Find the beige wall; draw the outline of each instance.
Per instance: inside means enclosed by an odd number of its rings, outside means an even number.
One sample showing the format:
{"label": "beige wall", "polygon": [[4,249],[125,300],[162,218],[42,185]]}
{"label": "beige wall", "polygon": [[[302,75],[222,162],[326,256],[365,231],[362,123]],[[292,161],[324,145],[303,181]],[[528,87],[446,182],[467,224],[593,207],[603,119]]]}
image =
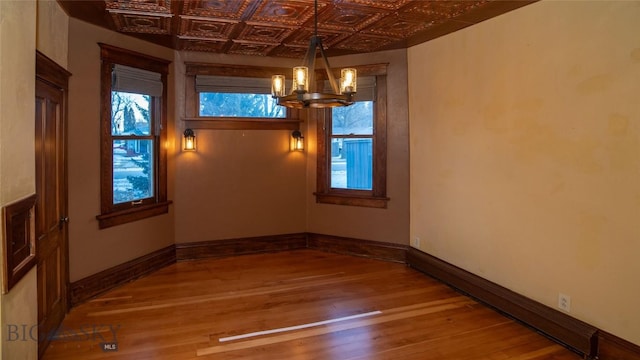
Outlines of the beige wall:
{"label": "beige wall", "polygon": [[[288,151],[290,131],[224,130],[196,130],[199,150],[195,153],[177,153],[175,176],[176,180],[175,199],[176,243],[302,232],[307,231],[372,240],[407,243],[408,235],[408,119],[406,101],[406,51],[400,50],[357,56],[330,58],[333,67],[381,63],[389,63],[389,106],[388,193],[391,199],[387,210],[331,205],[317,205],[312,194],[315,190],[316,152],[316,126],[313,117],[301,124],[307,147],[305,153],[292,153]],[[182,62],[198,62],[290,67],[298,64],[300,60],[236,56],[182,52],[176,62],[176,73],[183,73]],[[184,117],[184,99],[179,99],[182,85],[178,74],[177,87],[177,118]],[[175,133],[180,134],[185,128],[178,120]],[[176,138],[175,146],[180,147],[180,139]]]}
{"label": "beige wall", "polygon": [[60,65],[66,68],[68,56],[68,35],[69,17],[59,5],[56,1],[46,0],[39,0],[37,3],[37,21],[36,48]]}
{"label": "beige wall", "polygon": [[382,209],[324,204],[318,204],[313,193],[316,189],[316,140],[317,122],[313,116],[310,120],[307,128],[309,147],[307,169],[307,230],[311,232],[369,240],[408,244],[409,232],[409,167],[407,84],[407,54],[405,49],[331,58],[330,63],[332,68],[370,64],[387,63],[387,186],[387,195],[390,199],[387,209]]}
{"label": "beige wall", "polygon": [[[23,134],[35,134],[34,107],[35,90],[36,2],[25,2],[1,1],[0,6],[0,207],[35,193],[35,172],[34,135],[26,136]],[[37,358],[37,341],[15,341],[14,334],[9,332],[10,325],[26,324],[30,327],[37,324],[36,269],[34,268],[13,287],[9,293],[1,295],[0,304],[1,346],[0,357],[5,359],[22,358]],[[3,237],[0,230],[0,240],[4,241]],[[0,259],[1,264],[4,260],[4,254]]]}
{"label": "beige wall", "polygon": [[[34,136],[25,136],[25,134],[35,134],[34,121],[35,115],[33,103],[35,96],[35,52],[36,48],[63,67],[67,65],[67,56],[68,17],[55,2],[43,1],[0,1],[0,207],[35,193],[35,171]],[[9,332],[8,329],[17,326],[21,329],[23,324],[29,329],[37,325],[37,273],[35,267],[6,294],[2,295],[0,301],[1,334],[0,358],[11,359],[37,359],[37,343],[28,333],[26,340],[21,332]],[[0,265],[4,258],[0,255]]]}
{"label": "beige wall", "polygon": [[[301,232],[305,232],[305,154],[289,152],[289,139],[291,131],[283,130],[228,130],[196,129],[198,152],[177,152],[175,175],[175,243],[204,241]],[[185,114],[184,89],[184,62],[195,62],[250,65],[259,66],[287,66],[295,63],[288,59],[280,59],[186,52],[181,52],[176,60],[177,86],[176,99],[177,119],[183,119]],[[181,135],[185,128],[183,121],[177,120],[175,133]],[[180,150],[181,136],[176,136],[174,146]]]}
{"label": "beige wall", "polygon": [[411,151],[411,238],[420,237],[420,249],[556,309],[560,292],[571,296],[571,315],[640,345],[640,314],[638,310],[640,262],[640,113],[638,98],[640,91],[640,2],[542,1],[449,35],[408,49],[409,74]]}
{"label": "beige wall", "polygon": [[[95,217],[100,211],[100,131],[100,52],[98,42],[104,43],[166,59],[173,60],[173,50],[100,28],[72,18],[69,22],[69,71],[73,74],[70,79],[68,129],[69,215],[70,219],[69,228],[70,278],[72,282],[135,258],[173,244],[174,223],[173,218],[173,205],[167,214],[101,230]],[[169,128],[173,127],[173,98],[168,100]],[[168,146],[169,168],[173,168],[174,148],[170,142]],[[169,73],[169,95],[173,92],[174,75]],[[169,176],[169,198],[173,199],[171,174]]]}

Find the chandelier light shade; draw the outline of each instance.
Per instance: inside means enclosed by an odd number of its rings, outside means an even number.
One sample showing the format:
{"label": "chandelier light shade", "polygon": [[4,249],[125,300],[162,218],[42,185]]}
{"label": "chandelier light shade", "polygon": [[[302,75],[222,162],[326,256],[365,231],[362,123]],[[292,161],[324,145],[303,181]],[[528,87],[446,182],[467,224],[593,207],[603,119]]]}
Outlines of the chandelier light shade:
{"label": "chandelier light shade", "polygon": [[[272,75],[272,97],[276,99],[279,105],[291,108],[327,108],[350,105],[354,103],[354,96],[357,91],[357,76],[356,69],[351,68],[341,69],[341,78],[336,81],[324,51],[321,39],[317,34],[318,20],[318,2],[315,0],[314,14],[315,18],[315,31],[312,37],[302,65],[293,68],[292,79],[292,87],[290,93],[286,92],[284,75]],[[322,59],[331,91],[320,91],[315,80],[315,63],[317,50],[319,51]]]}
{"label": "chandelier light shade", "polygon": [[286,95],[285,83],[285,79],[284,75],[273,75],[272,78],[272,89],[271,87],[272,96],[277,98],[278,97],[282,97]]}
{"label": "chandelier light shade", "polygon": [[340,88],[340,93],[342,94],[355,93],[357,86],[356,69],[350,68],[346,68],[341,70]]}

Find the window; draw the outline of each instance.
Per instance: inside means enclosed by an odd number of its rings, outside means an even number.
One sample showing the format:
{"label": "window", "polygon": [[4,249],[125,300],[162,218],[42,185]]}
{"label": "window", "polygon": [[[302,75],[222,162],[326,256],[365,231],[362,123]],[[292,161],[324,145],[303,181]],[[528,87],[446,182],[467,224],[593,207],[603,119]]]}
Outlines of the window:
{"label": "window", "polygon": [[356,97],[356,103],[350,106],[325,109],[318,126],[317,189],[316,194],[316,202],[345,205],[386,208],[388,199],[386,195],[386,66],[380,65],[359,69],[358,90]]}
{"label": "window", "polygon": [[196,75],[196,91],[198,95],[198,117],[235,117],[258,118],[272,118],[277,119],[286,117],[286,108],[278,105],[276,100],[271,95],[271,85],[270,78],[237,77],[202,75]]}
{"label": "window", "polygon": [[299,129],[299,111],[278,106],[276,100],[271,97],[271,75],[286,69],[217,64],[186,63],[186,107],[185,128],[233,129],[284,129],[295,130]]}
{"label": "window", "polygon": [[156,58],[100,43],[102,64],[101,76],[101,214],[97,216],[100,229],[166,213],[170,203],[167,199],[167,156],[165,147],[160,145],[166,143],[166,86],[169,61]]}

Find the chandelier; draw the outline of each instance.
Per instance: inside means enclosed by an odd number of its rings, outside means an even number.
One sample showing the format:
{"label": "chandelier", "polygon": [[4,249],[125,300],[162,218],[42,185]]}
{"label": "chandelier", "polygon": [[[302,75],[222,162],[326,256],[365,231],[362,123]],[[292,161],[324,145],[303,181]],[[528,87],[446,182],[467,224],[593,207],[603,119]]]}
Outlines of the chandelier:
{"label": "chandelier", "polygon": [[[338,83],[334,76],[324,51],[321,39],[318,35],[318,1],[315,0],[314,8],[315,24],[315,30],[304,58],[302,66],[297,66],[293,68],[291,91],[287,96],[284,75],[272,75],[272,97],[276,99],[279,105],[291,108],[329,108],[350,105],[354,103],[354,98],[357,88],[356,69],[350,68],[341,69],[341,76]],[[318,89],[314,70],[317,50],[319,50],[330,86],[330,92],[325,92]]]}

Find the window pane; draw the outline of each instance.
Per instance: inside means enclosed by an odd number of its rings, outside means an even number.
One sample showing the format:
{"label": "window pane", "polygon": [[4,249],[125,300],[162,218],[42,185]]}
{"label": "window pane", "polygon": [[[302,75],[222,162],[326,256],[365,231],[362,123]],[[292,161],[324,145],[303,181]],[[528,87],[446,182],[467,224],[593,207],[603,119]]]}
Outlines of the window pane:
{"label": "window pane", "polygon": [[113,140],[113,200],[114,204],[148,198],[154,196],[153,171],[154,171],[153,156],[153,140]]}
{"label": "window pane", "polygon": [[277,101],[268,94],[250,94],[201,92],[199,93],[200,103],[199,116],[206,116],[229,117],[254,117],[283,118],[287,115],[284,107],[277,105]]}
{"label": "window pane", "polygon": [[149,135],[151,127],[150,124],[150,95],[146,95],[123,92],[115,91],[111,91],[112,111],[111,128],[112,135]]}
{"label": "window pane", "polygon": [[347,135],[351,134],[356,135],[373,135],[373,101],[360,101],[350,106],[342,107],[337,107],[332,109],[332,134],[337,135]]}
{"label": "window pane", "polygon": [[342,138],[332,138],[331,177],[331,188],[338,188],[364,190],[372,190],[372,156],[373,150],[371,138],[360,138],[356,139]]}

